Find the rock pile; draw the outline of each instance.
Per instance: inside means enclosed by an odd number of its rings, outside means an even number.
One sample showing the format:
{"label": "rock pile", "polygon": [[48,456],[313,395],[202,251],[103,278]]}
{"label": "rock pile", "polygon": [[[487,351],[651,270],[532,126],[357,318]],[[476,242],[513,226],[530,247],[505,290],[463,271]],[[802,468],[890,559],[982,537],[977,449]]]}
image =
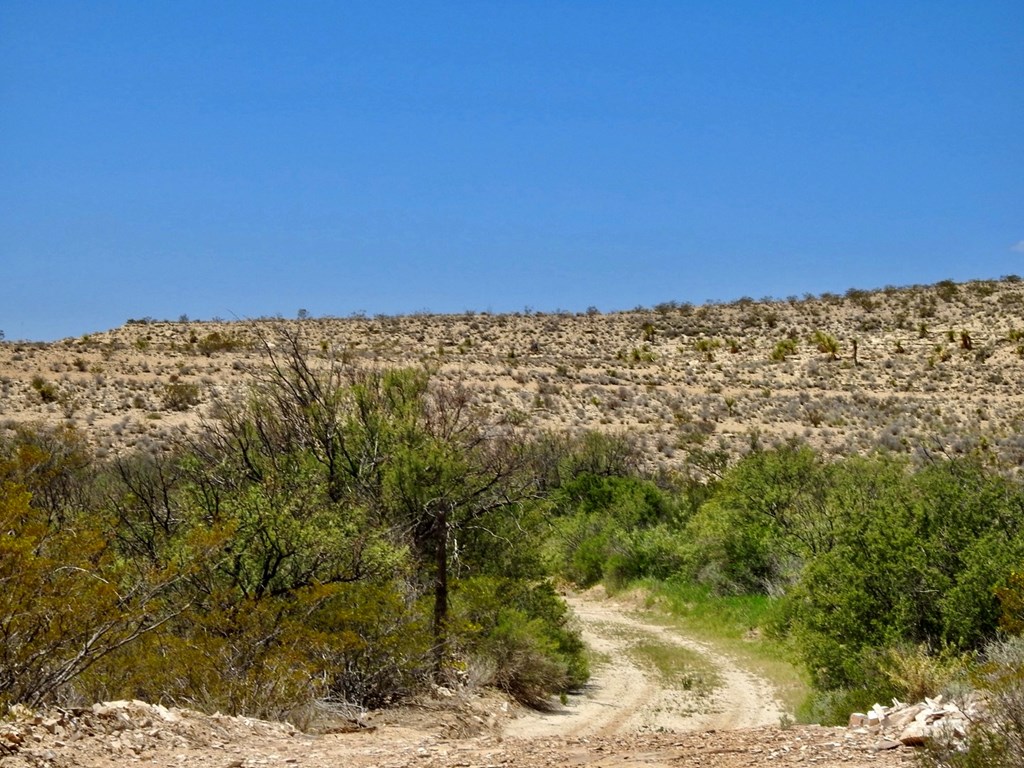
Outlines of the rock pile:
{"label": "rock pile", "polygon": [[187,749],[196,745],[208,746],[254,736],[289,737],[298,733],[293,725],[218,714],[208,715],[185,709],[172,709],[139,701],[115,701],[95,704],[87,708],[58,708],[39,713],[20,707],[13,708],[9,719],[0,722],[0,759],[7,765],[56,766],[79,763],[82,748],[99,748],[110,757],[119,756],[124,760],[146,759],[147,754],[169,749]]}
{"label": "rock pile", "polygon": [[922,746],[929,740],[937,740],[952,746],[963,746],[970,725],[985,718],[985,701],[980,695],[972,694],[961,704],[944,701],[941,695],[916,704],[909,704],[893,699],[893,705],[888,707],[876,703],[868,713],[853,713],[849,720],[849,728],[858,732],[876,734],[879,738],[878,749],[885,749],[907,746]]}

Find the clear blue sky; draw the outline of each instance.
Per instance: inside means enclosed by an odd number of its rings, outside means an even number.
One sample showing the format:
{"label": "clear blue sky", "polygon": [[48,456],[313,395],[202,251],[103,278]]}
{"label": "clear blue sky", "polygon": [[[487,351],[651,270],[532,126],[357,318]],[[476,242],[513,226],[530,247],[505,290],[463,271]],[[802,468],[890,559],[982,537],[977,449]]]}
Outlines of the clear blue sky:
{"label": "clear blue sky", "polygon": [[0,328],[11,338],[51,339],[114,327],[129,318],[294,316],[298,308],[321,314],[545,310],[621,309],[660,302],[775,296],[1024,274],[1024,4],[1018,0],[898,2],[642,2],[208,2],[0,0]]}

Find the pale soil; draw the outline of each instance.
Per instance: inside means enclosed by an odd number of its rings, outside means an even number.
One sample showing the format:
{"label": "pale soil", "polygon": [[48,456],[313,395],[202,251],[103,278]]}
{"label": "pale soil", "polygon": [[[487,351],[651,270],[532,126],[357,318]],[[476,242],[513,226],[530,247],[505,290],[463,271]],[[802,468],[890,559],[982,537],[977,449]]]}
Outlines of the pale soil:
{"label": "pale soil", "polygon": [[[710,648],[629,613],[624,605],[592,596],[571,598],[587,639],[605,659],[587,690],[553,713],[522,712],[494,694],[476,695],[464,693],[406,708],[372,713],[361,720],[364,727],[347,732],[301,733],[289,725],[152,707],[140,703],[38,716],[36,725],[21,722],[22,745],[17,752],[0,758],[3,768],[94,766],[101,768],[135,764],[189,768],[254,768],[258,766],[389,768],[414,765],[429,768],[483,768],[487,766],[691,766],[730,768],[805,764],[842,765],[851,767],[911,765],[914,753],[907,748],[877,751],[878,737],[837,728],[810,726],[780,727],[780,708],[767,681],[739,668],[732,660]],[[629,646],[644,637],[698,651],[718,672],[719,685],[706,697],[684,689],[664,688],[657,674],[634,663]],[[4,726],[0,726],[0,756],[5,742]]]}

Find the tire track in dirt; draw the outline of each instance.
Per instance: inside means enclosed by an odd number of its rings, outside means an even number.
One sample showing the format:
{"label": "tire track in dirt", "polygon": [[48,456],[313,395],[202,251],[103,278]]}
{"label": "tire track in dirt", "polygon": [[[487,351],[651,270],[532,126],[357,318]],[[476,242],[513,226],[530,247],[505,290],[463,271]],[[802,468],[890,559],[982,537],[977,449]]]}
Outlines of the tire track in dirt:
{"label": "tire track in dirt", "polygon": [[[591,595],[574,595],[567,598],[581,626],[583,639],[592,650],[608,661],[597,666],[589,684],[580,695],[570,696],[565,706],[548,713],[530,712],[506,725],[504,735],[515,738],[611,736],[654,731],[683,732],[715,729],[728,730],[778,724],[784,712],[770,683],[704,643],[681,635],[671,629],[630,614],[627,606]],[[699,654],[715,671],[719,683],[710,691],[687,688],[639,665],[629,654],[629,646],[644,637],[663,645],[674,645]]]}

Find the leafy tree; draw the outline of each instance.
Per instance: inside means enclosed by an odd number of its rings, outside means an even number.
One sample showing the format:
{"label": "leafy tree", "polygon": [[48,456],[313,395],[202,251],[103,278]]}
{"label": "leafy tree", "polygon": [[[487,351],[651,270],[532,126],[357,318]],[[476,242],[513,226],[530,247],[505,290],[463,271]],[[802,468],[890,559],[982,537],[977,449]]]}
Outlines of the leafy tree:
{"label": "leafy tree", "polygon": [[[419,584],[432,594],[435,675],[443,676],[448,650],[449,583],[461,542],[481,531],[501,528],[501,515],[518,515],[535,492],[520,441],[511,430],[491,428],[474,412],[468,392],[459,386],[431,385],[425,370],[359,370],[338,359],[310,356],[299,333],[283,330],[275,341],[263,339],[271,370],[257,382],[246,411],[225,414],[205,454],[214,461],[225,455],[232,457],[237,476],[252,487],[245,498],[234,539],[253,542],[260,555],[251,571],[260,582],[282,570],[305,574],[301,580],[290,579],[290,587],[362,578],[368,563],[363,556],[373,554],[377,562],[394,562],[394,555],[407,545],[416,566]],[[293,525],[282,511],[295,510],[309,535],[269,525],[268,514]],[[207,483],[203,498],[216,496],[216,484]],[[304,501],[318,488],[324,489],[323,499]],[[237,551],[233,552],[237,574],[243,574]],[[277,501],[260,497],[271,491],[278,495]],[[310,548],[322,553],[309,560]],[[347,556],[348,570],[338,567]]]}
{"label": "leafy tree", "polygon": [[453,552],[457,551],[459,540],[467,531],[500,513],[516,514],[533,493],[532,481],[524,471],[524,455],[512,434],[495,435],[471,412],[468,392],[458,387],[437,387],[421,391],[419,409],[397,415],[406,417],[397,423],[399,439],[395,440],[384,473],[384,501],[400,523],[405,525],[422,567],[431,574],[435,675],[442,678],[448,646],[449,583]]}

